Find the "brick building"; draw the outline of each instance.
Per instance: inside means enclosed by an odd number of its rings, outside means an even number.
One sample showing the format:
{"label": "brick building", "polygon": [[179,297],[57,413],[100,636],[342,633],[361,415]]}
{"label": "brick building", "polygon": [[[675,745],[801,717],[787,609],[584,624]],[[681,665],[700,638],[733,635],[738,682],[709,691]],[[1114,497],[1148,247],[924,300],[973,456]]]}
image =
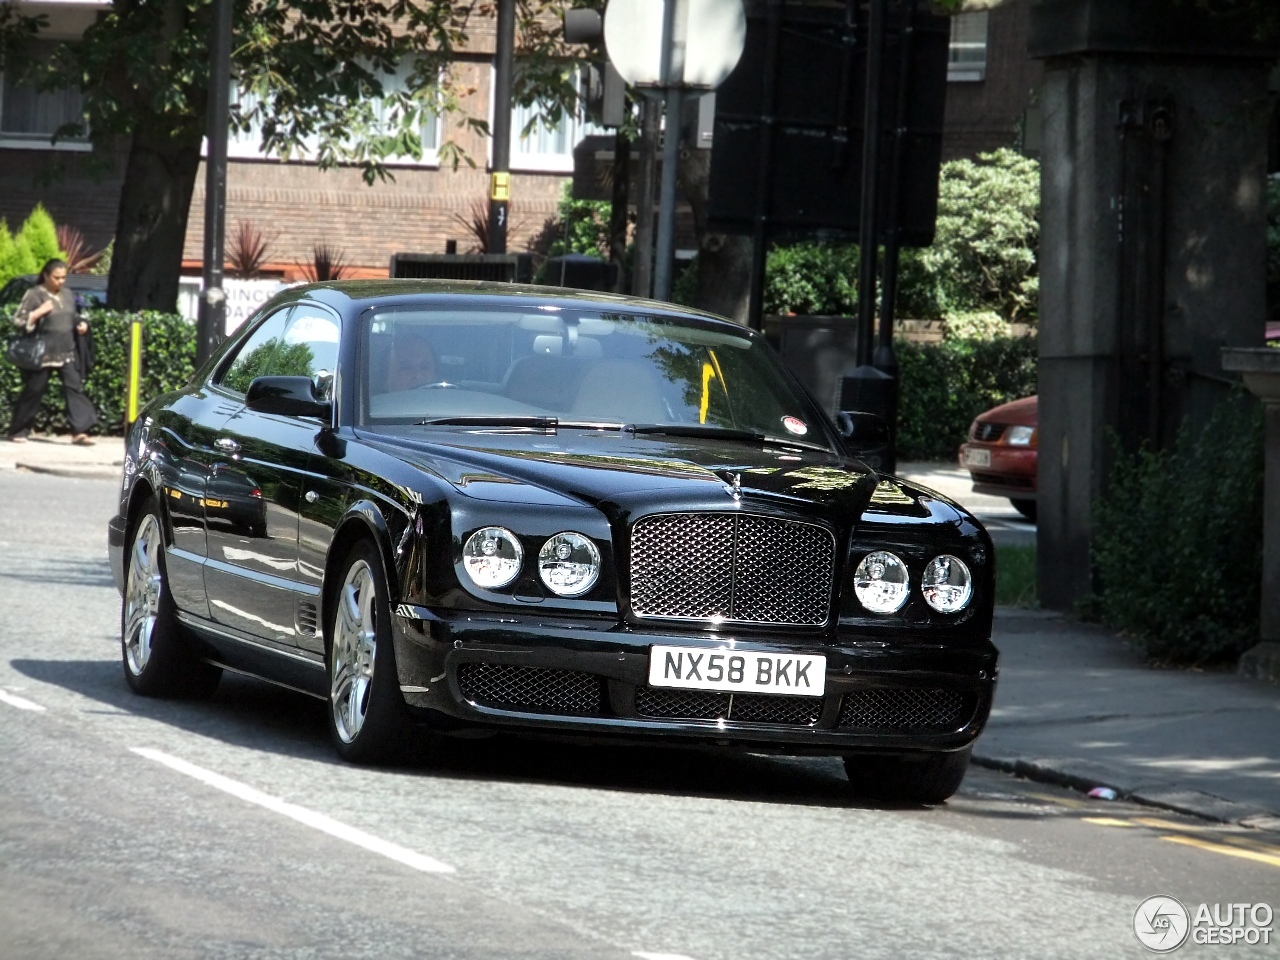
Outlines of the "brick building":
{"label": "brick building", "polygon": [[[242,222],[253,223],[271,242],[268,270],[288,278],[298,278],[315,245],[323,242],[339,250],[361,276],[385,275],[394,252],[441,253],[451,239],[463,253],[476,242],[465,223],[474,207],[486,204],[488,140],[464,128],[443,129],[447,118],[424,129],[424,142],[434,147],[449,134],[477,165],[443,166],[431,149],[421,162],[390,163],[394,180],[366,186],[355,166],[324,172],[305,160],[282,161],[261,155],[254,135],[232,138],[227,187],[227,236]],[[86,141],[49,142],[52,131],[81,112],[76,92],[41,93],[4,80],[0,112],[0,216],[16,227],[38,199],[58,222],[81,228],[92,247],[102,247],[113,237],[124,156],[96,156]],[[1040,67],[1025,55],[1028,0],[1010,0],[1003,7],[955,17],[943,157],[953,158],[1033,139],[1034,111],[1029,111]],[[568,119],[558,130],[541,130],[526,140],[513,135],[510,251],[522,250],[554,216],[562,185],[572,170],[572,149],[585,130],[581,122]],[[461,85],[474,91],[464,104],[472,115],[490,116],[493,37],[491,22],[479,22],[470,31],[472,44],[455,65]],[[76,38],[109,4],[108,0],[24,0],[23,9],[47,15],[51,24],[38,41],[38,53],[50,52],[57,41]],[[184,267],[193,274],[199,273],[203,234],[204,170],[197,179],[184,249]],[[528,116],[519,111],[511,126],[517,135]]]}

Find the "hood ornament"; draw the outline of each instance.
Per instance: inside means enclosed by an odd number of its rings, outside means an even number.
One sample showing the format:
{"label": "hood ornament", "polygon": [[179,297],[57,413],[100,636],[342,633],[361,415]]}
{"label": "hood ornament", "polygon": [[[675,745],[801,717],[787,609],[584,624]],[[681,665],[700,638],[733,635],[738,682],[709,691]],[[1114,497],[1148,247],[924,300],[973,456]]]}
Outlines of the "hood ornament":
{"label": "hood ornament", "polygon": [[741,500],[741,474],[725,471],[719,475],[726,480],[724,487],[725,491],[735,500]]}

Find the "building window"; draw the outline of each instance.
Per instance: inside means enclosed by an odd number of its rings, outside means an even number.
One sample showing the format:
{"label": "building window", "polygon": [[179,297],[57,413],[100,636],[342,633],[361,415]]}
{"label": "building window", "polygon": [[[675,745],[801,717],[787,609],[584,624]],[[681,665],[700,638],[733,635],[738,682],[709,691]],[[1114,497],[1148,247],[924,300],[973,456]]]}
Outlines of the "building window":
{"label": "building window", "polygon": [[549,126],[537,120],[540,111],[536,105],[526,107],[513,103],[511,123],[511,150],[510,165],[512,170],[571,173],[574,167],[573,150],[584,136],[608,132],[580,115],[564,114],[556,124]]}
{"label": "building window", "polygon": [[[86,135],[61,138],[55,145],[52,141],[53,134],[66,124],[84,123],[82,92],[77,88],[38,90],[33,82],[20,82],[6,74],[0,74],[3,79],[0,97],[0,142],[6,147],[24,147],[36,149],[90,150]],[[56,41],[30,41],[30,53],[37,63],[48,63],[59,45]]]}
{"label": "building window", "polygon": [[[387,157],[386,162],[392,164],[434,166],[438,164],[438,150],[441,125],[439,116],[427,115],[420,130],[423,152],[421,160],[408,155]],[[273,154],[262,151],[262,127],[255,120],[247,131],[231,130],[228,139],[228,157],[242,159],[279,159]],[[380,77],[385,94],[392,95],[405,91],[413,66],[406,62],[395,73]],[[386,99],[376,103],[374,109],[378,132],[391,132],[394,125],[392,114],[393,110]],[[304,139],[300,146],[291,153],[290,158],[305,161],[314,161],[319,152],[319,138],[314,136]],[[232,89],[231,104],[245,110],[253,109],[259,100],[253,94]]]}
{"label": "building window", "polygon": [[951,19],[951,30],[949,52],[948,79],[952,81],[980,81],[985,78],[987,59],[988,11],[955,14]]}

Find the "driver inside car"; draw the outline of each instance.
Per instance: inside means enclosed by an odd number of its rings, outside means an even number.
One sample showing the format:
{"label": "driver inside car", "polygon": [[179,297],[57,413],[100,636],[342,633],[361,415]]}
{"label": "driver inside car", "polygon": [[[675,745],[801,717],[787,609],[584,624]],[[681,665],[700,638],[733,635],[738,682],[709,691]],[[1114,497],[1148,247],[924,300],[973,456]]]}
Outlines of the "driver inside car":
{"label": "driver inside car", "polygon": [[388,371],[386,381],[386,392],[399,392],[438,382],[435,354],[430,342],[421,335],[411,334],[395,338],[388,362]]}

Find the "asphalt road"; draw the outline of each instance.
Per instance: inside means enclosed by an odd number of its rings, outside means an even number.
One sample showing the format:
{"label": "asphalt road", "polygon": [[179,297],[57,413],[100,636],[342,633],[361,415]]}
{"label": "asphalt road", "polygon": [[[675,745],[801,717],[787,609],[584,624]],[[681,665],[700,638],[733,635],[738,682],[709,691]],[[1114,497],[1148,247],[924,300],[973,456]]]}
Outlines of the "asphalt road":
{"label": "asphalt road", "polygon": [[[357,768],[337,762],[328,744],[322,703],[245,678],[228,676],[209,703],[150,701],[128,693],[119,666],[118,601],[105,556],[105,523],[114,506],[114,483],[2,471],[0,489],[0,958],[652,958],[1107,957],[1148,955],[1132,933],[1134,911],[1149,895],[1168,894],[1187,904],[1266,901],[1280,910],[1280,841],[1121,803],[1107,803],[974,768],[957,798],[936,809],[873,807],[851,800],[837,760],[776,758],[701,750],[617,747],[503,738],[435,742],[419,737],[408,761],[388,769]],[[1274,957],[1272,946],[1187,946],[1179,953]]]}

